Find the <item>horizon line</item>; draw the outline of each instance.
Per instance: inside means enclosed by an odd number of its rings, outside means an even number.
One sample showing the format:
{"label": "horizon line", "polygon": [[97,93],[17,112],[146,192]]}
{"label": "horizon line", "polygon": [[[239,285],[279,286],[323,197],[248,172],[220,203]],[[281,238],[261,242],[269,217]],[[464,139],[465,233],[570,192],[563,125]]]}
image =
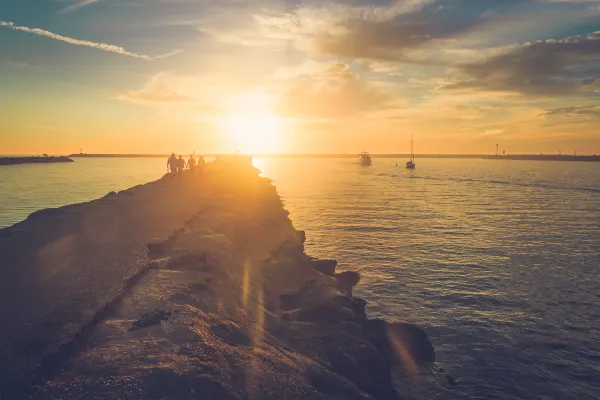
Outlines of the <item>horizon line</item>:
{"label": "horizon line", "polygon": [[[60,153],[16,153],[12,154],[0,154],[0,157],[31,157],[48,155],[49,156],[86,157],[169,157],[172,153],[72,153],[68,154]],[[496,157],[498,158],[516,156],[559,157],[598,157],[598,154],[565,154],[543,153],[514,153],[501,155],[497,155],[492,153],[414,153],[415,156],[441,156],[452,157],[456,156],[469,157]],[[205,153],[193,154],[197,156],[209,157],[239,155],[242,156],[265,157],[346,157],[360,156],[360,152],[355,153]],[[383,157],[410,156],[410,153],[368,153],[372,156],[377,157]],[[189,155],[186,152],[180,153],[175,152],[176,155]]]}
{"label": "horizon line", "polygon": [[[509,161],[538,161],[561,162],[600,162],[600,156],[595,154],[591,155],[531,154],[493,155],[487,154],[418,154],[411,156],[417,159],[457,159]],[[224,153],[222,154],[204,154],[198,155],[194,154],[195,157],[204,157],[208,159],[223,157],[232,157],[239,156],[248,158],[283,159],[358,159],[359,154],[320,154],[312,153],[302,154],[298,153],[282,154],[252,154],[230,153]],[[72,162],[75,159],[98,158],[169,158],[170,154],[102,154],[76,153],[65,156],[58,156],[69,158]],[[412,155],[406,154],[397,154],[373,153],[371,158],[380,159],[385,159],[400,160],[401,163]],[[41,155],[0,156],[0,158],[14,158],[55,157],[55,155]]]}

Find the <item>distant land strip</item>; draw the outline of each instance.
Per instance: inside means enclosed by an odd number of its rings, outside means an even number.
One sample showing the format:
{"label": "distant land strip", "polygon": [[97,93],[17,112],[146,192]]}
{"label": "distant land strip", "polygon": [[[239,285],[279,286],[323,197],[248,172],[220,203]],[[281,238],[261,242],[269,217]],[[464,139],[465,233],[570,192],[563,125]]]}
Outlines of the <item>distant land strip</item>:
{"label": "distant land strip", "polygon": [[71,158],[63,156],[33,156],[31,157],[4,157],[0,158],[0,166],[10,165],[27,164],[57,163],[64,163],[75,162]]}
{"label": "distant land strip", "polygon": [[[479,159],[502,160],[532,160],[555,161],[571,161],[600,162],[600,156],[594,155],[546,155],[542,154],[538,155],[526,154],[504,155],[495,156],[493,155],[471,154],[416,154],[414,158],[438,158],[447,159],[451,158],[460,159]],[[255,154],[252,156],[264,158],[358,158],[358,154]],[[169,157],[169,154],[72,154],[67,157],[73,158],[160,158]],[[410,154],[371,154],[372,158],[409,158]],[[218,154],[203,154],[204,157],[211,158],[221,156]]]}

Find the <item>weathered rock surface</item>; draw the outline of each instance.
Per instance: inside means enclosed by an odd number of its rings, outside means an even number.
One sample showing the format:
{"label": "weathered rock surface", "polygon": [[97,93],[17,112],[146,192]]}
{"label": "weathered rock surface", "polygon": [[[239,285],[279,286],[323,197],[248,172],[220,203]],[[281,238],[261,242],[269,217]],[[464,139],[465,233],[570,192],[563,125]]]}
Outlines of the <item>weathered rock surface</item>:
{"label": "weathered rock surface", "polygon": [[[156,181],[130,191],[131,195],[117,195],[85,203],[34,213],[25,221],[1,230],[0,247],[0,308],[0,392],[9,398],[15,398],[11,393],[20,392],[39,370],[44,358],[60,352],[63,346],[70,346],[93,320],[98,313],[122,294],[128,280],[145,268],[149,261],[145,245],[155,238],[166,238],[176,230],[206,202],[218,201],[219,193],[198,180],[185,177],[178,180],[173,179]],[[199,196],[189,196],[196,191]],[[177,198],[177,207],[172,203]]]}
{"label": "weathered rock surface", "polygon": [[168,310],[160,310],[156,309],[153,311],[142,315],[140,319],[134,322],[129,330],[131,331],[141,329],[159,324],[162,321],[167,321],[172,314],[172,311]]}
{"label": "weathered rock surface", "polygon": [[[347,294],[360,278],[350,270],[335,275],[335,264],[327,260],[327,275],[312,268],[314,263],[304,252],[305,234],[295,230],[274,187],[247,164],[228,161],[209,163],[202,174],[170,177],[113,196],[72,208],[47,218],[32,219],[12,228],[15,234],[0,238],[0,253],[14,264],[2,263],[2,287],[15,297],[0,293],[6,306],[0,313],[0,352],[0,394],[9,399],[199,399],[397,399],[391,380],[393,358],[389,358],[381,323],[366,319],[365,302]],[[405,348],[419,348],[420,336],[408,328],[396,327],[398,340],[406,340]],[[418,359],[425,350],[413,353]]]}

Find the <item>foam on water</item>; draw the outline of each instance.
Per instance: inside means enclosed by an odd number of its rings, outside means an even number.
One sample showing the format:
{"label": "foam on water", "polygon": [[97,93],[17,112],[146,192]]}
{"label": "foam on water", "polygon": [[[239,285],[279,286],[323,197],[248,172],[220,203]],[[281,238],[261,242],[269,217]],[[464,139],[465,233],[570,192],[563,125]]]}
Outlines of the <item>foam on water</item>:
{"label": "foam on water", "polygon": [[[417,171],[394,166],[397,160],[376,159],[371,167],[362,167],[350,159],[262,159],[255,162],[276,185],[297,228],[308,231],[307,251],[318,257],[339,259],[340,268],[359,269],[364,276],[356,294],[369,301],[368,314],[416,324],[426,329],[436,348],[441,371],[400,381],[404,397],[419,399],[600,399],[600,305],[597,277],[600,260],[600,171],[595,163],[558,163],[535,161],[459,160],[445,159],[417,160]],[[159,177],[164,172],[166,159],[84,159],[68,165],[50,164],[0,168],[0,226],[12,225],[37,209],[90,200]],[[459,382],[451,387],[444,378],[448,372]]]}

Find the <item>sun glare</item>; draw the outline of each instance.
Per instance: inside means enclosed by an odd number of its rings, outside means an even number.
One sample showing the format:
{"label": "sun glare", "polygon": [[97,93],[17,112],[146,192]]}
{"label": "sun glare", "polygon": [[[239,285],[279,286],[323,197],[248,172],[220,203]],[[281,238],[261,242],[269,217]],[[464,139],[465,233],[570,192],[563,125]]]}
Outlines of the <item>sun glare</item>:
{"label": "sun glare", "polygon": [[243,114],[235,114],[224,117],[223,127],[226,132],[236,151],[247,154],[253,154],[278,153],[280,150],[282,132],[282,128],[280,118],[272,114],[266,113],[245,113]]}

